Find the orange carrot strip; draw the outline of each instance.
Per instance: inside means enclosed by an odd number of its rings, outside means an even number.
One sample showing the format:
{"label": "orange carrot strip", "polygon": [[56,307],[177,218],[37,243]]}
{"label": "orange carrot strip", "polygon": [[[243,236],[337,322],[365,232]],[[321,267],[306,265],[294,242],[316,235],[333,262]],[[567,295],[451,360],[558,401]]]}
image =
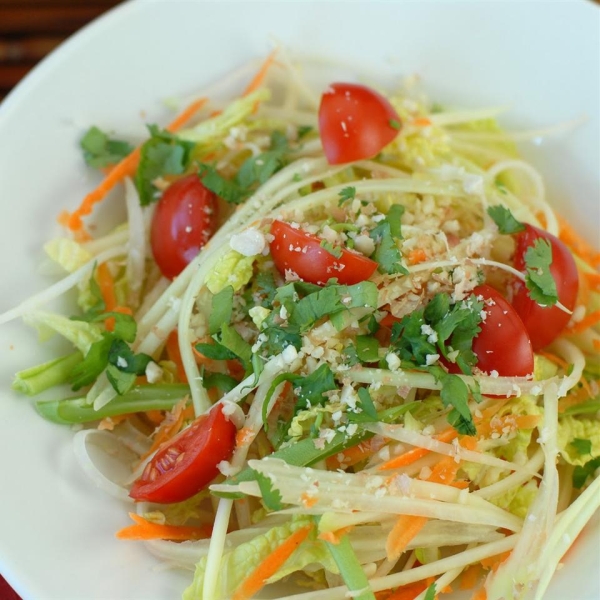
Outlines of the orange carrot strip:
{"label": "orange carrot strip", "polygon": [[477,590],[474,595],[473,595],[471,600],[487,600],[487,594],[485,588],[483,586]]}
{"label": "orange carrot strip", "polygon": [[349,525],[334,531],[329,531],[319,534],[318,538],[325,541],[335,545],[339,544],[342,536],[351,531],[354,527],[353,525]]}
{"label": "orange carrot strip", "polygon": [[245,600],[250,598],[263,588],[269,578],[274,575],[307,537],[312,529],[313,525],[308,525],[297,530],[293,533],[261,562],[254,570],[241,584],[232,596],[232,600]]}
{"label": "orange carrot strip", "polygon": [[165,414],[160,410],[151,410],[145,412],[146,417],[155,425],[157,426],[161,424],[165,418]]}
{"label": "orange carrot strip", "polygon": [[470,566],[462,573],[460,585],[460,589],[466,590],[467,589],[473,589],[477,583],[481,575],[481,569],[478,564],[474,564]]}
{"label": "orange carrot strip", "polygon": [[427,589],[428,585],[427,581],[420,581],[415,583],[404,586],[400,588],[387,597],[386,600],[413,600],[420,594]]}
{"label": "orange carrot strip", "polygon": [[166,126],[166,130],[172,133],[174,133],[180,129],[189,122],[198,111],[205,105],[208,100],[207,98],[200,98],[190,103],[179,115],[178,115]]}
{"label": "orange carrot strip", "polygon": [[106,417],[99,422],[97,429],[100,430],[105,430],[112,431],[116,425],[117,425],[131,416],[130,414],[122,414],[120,415],[114,415],[110,417]]}
{"label": "orange carrot strip", "polygon": [[480,563],[484,568],[489,569],[496,571],[499,567],[510,555],[511,551],[506,551],[506,552],[488,557],[481,560]]}
{"label": "orange carrot strip", "polygon": [[[414,448],[378,466],[378,470],[386,470],[393,469],[409,465],[430,453],[431,451],[424,448]],[[448,428],[436,436],[434,438],[442,442],[450,442],[458,436],[458,432],[452,428]]]}
{"label": "orange carrot strip", "polygon": [[372,438],[356,445],[349,447],[337,454],[328,458],[326,461],[328,469],[333,470],[340,468],[347,468],[352,466],[371,456],[381,448],[382,442],[380,439]]}
{"label": "orange carrot strip", "polygon": [[423,262],[428,258],[424,250],[420,248],[418,248],[409,251],[407,259],[409,265],[413,265],[418,264]]}
{"label": "orange carrot strip", "polygon": [[559,227],[559,238],[569,246],[576,253],[591,265],[595,266],[600,265],[600,252],[596,251],[589,243],[579,236],[565,219],[559,216],[558,215]]}
{"label": "orange carrot strip", "polygon": [[421,127],[425,127],[431,125],[432,123],[430,119],[426,117],[419,117],[415,119],[412,122],[413,125]]}
{"label": "orange carrot strip", "polygon": [[[93,191],[86,195],[81,204],[75,211],[70,214],[63,212],[59,217],[59,222],[75,232],[84,229],[82,217],[90,214],[95,204],[99,203],[112,190],[115,185],[127,177],[134,174],[138,166],[142,150],[138,147],[111,169],[103,181]],[[169,131],[174,132],[180,128],[206,103],[207,99],[203,98],[193,102],[165,128]]]}
{"label": "orange carrot strip", "polygon": [[596,339],[595,338],[592,342],[593,346],[595,349],[600,351],[600,340]]}
{"label": "orange carrot strip", "polygon": [[212,531],[212,527],[208,525],[198,526],[200,527],[184,526],[164,525],[152,522],[134,513],[129,513],[129,517],[137,524],[120,529],[116,534],[117,539],[139,540],[160,539],[180,541],[206,539],[210,537]]}
{"label": "orange carrot strip", "polygon": [[588,286],[596,291],[600,291],[600,273],[596,273],[584,272],[583,277],[579,279],[585,279]]}
{"label": "orange carrot strip", "polygon": [[188,383],[188,381],[183,364],[179,347],[178,334],[177,330],[173,330],[169,335],[166,342],[166,349],[169,360],[176,364],[178,377],[182,383]]}
{"label": "orange carrot strip", "polygon": [[116,296],[114,286],[114,281],[107,264],[102,262],[97,268],[96,274],[98,283],[102,297],[106,306],[106,311],[112,311],[117,305]]}
{"label": "orange carrot strip", "polygon": [[600,310],[592,312],[583,319],[571,327],[565,330],[564,334],[575,334],[580,333],[591,327],[600,321]]}
{"label": "orange carrot strip", "polygon": [[188,414],[185,410],[186,406],[186,400],[182,398],[167,414],[156,431],[153,443],[149,450],[141,456],[142,461],[153,453],[164,443],[176,435],[180,430],[184,420]]}
{"label": "orange carrot strip", "polygon": [[579,286],[576,304],[582,306],[587,307],[589,303],[590,289],[591,285],[584,271],[578,268],[579,282]]}
{"label": "orange carrot strip", "polygon": [[386,542],[386,551],[389,560],[395,560],[403,553],[408,545],[423,528],[428,521],[427,517],[407,515],[400,515],[396,521],[391,531],[388,535]]}
{"label": "orange carrot strip", "polygon": [[269,69],[273,63],[278,50],[276,47],[267,57],[261,66],[259,70],[243,92],[243,96],[247,96],[254,92],[261,86],[265,79]]}

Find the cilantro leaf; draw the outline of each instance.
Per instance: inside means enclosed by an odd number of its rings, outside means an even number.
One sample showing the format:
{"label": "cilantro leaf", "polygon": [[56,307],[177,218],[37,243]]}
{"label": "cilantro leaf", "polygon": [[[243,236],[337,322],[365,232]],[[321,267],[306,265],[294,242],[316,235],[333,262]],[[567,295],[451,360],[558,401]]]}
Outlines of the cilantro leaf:
{"label": "cilantro leaf", "polygon": [[183,174],[189,164],[191,151],[194,146],[193,143],[181,140],[169,132],[160,130],[156,125],[149,125],[151,136],[141,147],[139,164],[134,179],[140,198],[140,204],[144,207],[157,199],[157,190],[153,184],[154,180],[165,175]]}
{"label": "cilantro leaf", "polygon": [[525,230],[525,226],[513,216],[512,212],[507,208],[501,205],[489,206],[487,210],[489,215],[497,225],[498,229],[501,234],[511,234],[520,232]]}
{"label": "cilantro leaf", "polygon": [[108,363],[114,366],[124,373],[128,373],[139,376],[145,374],[146,367],[152,361],[152,357],[144,353],[135,354],[128,345],[120,339],[113,340],[108,353]]}
{"label": "cilantro leaf", "polygon": [[435,345],[427,340],[427,336],[423,334],[422,329],[426,324],[423,310],[416,310],[402,318],[400,322],[393,324],[390,342],[391,342],[391,347],[399,356],[403,361],[415,361],[419,365],[425,365],[427,360],[427,355],[437,354],[437,349]]}
{"label": "cilantro leaf", "polygon": [[326,392],[338,389],[337,385],[330,367],[325,363],[320,366],[308,376],[299,378],[295,383],[295,390],[297,393],[298,400],[296,404],[295,411],[308,408],[317,405],[321,405],[325,403],[327,399],[324,395]]}
{"label": "cilantro leaf", "polygon": [[569,444],[576,450],[579,455],[583,456],[587,455],[591,455],[592,447],[592,443],[590,439],[586,439],[574,438]]}
{"label": "cilantro leaf", "polygon": [[272,307],[277,287],[275,283],[274,276],[271,271],[260,271],[255,278],[255,291],[262,299],[260,305],[266,308]]}
{"label": "cilantro leaf", "polygon": [[213,344],[207,343],[199,343],[195,345],[196,350],[205,357],[214,360],[230,360],[238,358],[236,354],[218,342]]}
{"label": "cilantro leaf", "polygon": [[227,202],[234,204],[239,204],[248,198],[258,186],[264,183],[286,164],[287,160],[286,156],[289,151],[289,143],[284,133],[276,130],[272,132],[270,142],[270,149],[258,155],[250,157],[244,161],[233,179],[227,179],[218,173],[214,167],[203,163],[199,165],[200,169],[199,173],[205,186]]}
{"label": "cilantro leaf", "polygon": [[309,125],[302,125],[297,127],[297,135],[299,140],[306,136],[307,135],[314,130],[314,127]]}
{"label": "cilantro leaf", "polygon": [[401,239],[401,230],[400,217],[404,211],[404,207],[400,205],[394,205],[390,210],[387,217],[378,224],[369,234],[376,244],[376,248],[372,258],[378,262],[380,272],[388,274],[408,274],[408,270],[401,264],[401,255],[396,242],[396,238]]}
{"label": "cilantro leaf", "polygon": [[205,389],[215,388],[223,393],[227,393],[237,386],[237,380],[230,376],[222,373],[204,373],[202,380],[202,384]]}
{"label": "cilantro leaf", "polygon": [[89,166],[100,169],[111,166],[119,162],[133,151],[133,146],[124,141],[110,139],[107,134],[103,132],[96,126],[92,126],[84,135],[80,141],[80,146],[82,149],[85,162]]}
{"label": "cilantro leaf", "polygon": [[392,129],[400,130],[402,126],[400,121],[396,119],[390,119],[389,122],[390,127],[394,128]]}
{"label": "cilantro leaf", "polygon": [[287,346],[293,346],[296,350],[300,350],[302,345],[302,338],[299,332],[299,327],[294,325],[289,325],[286,327],[275,325],[270,325],[260,331],[268,338],[262,344],[261,349],[272,355],[281,353]]}
{"label": "cilantro leaf", "polygon": [[444,374],[440,379],[442,386],[440,394],[442,402],[445,407],[452,406],[453,410],[448,414],[448,421],[459,433],[467,435],[476,435],[476,430],[468,404],[469,390],[466,384],[458,375],[448,374]]}
{"label": "cilantro leaf", "polygon": [[74,392],[94,382],[105,369],[108,364],[108,355],[112,341],[110,336],[105,335],[102,339],[92,344],[89,349],[82,362],[75,366],[71,373],[70,382]]}
{"label": "cilantro leaf", "polygon": [[263,502],[266,508],[273,511],[283,510],[282,497],[280,491],[274,487],[270,477],[253,470],[254,476],[259,486]]}
{"label": "cilantro leaf", "polygon": [[578,489],[582,488],[585,484],[588,478],[594,475],[595,471],[600,467],[600,456],[589,461],[582,466],[576,466],[573,472],[572,478],[573,480],[573,486]]}
{"label": "cilantro leaf", "polygon": [[218,333],[222,325],[230,322],[233,309],[233,299],[234,291],[232,286],[227,286],[213,296],[211,306],[211,312],[209,318],[209,333],[212,335]]}
{"label": "cilantro leaf", "polygon": [[366,335],[360,335],[356,337],[356,353],[361,362],[365,362],[370,363],[379,361],[379,349],[380,345],[377,339],[374,337]]}
{"label": "cilantro leaf", "polygon": [[103,314],[106,309],[106,305],[104,300],[98,283],[95,277],[96,265],[94,265],[93,271],[88,283],[89,287],[89,291],[94,301],[90,308],[81,315],[71,316],[70,319],[74,320],[90,322],[97,322],[99,315]]}
{"label": "cilantro leaf", "polygon": [[364,415],[368,417],[373,421],[378,421],[378,416],[370,394],[367,388],[358,388],[358,394],[360,401],[360,407],[362,410]]}
{"label": "cilantro leaf", "polygon": [[529,291],[531,299],[543,306],[553,306],[558,300],[558,294],[555,281],[550,270],[552,262],[552,247],[549,241],[542,238],[538,238],[533,245],[528,248],[525,254],[526,276],[526,285]]}
{"label": "cilantro leaf", "polygon": [[339,193],[340,200],[338,202],[338,206],[342,206],[346,201],[353,200],[355,199],[356,191],[356,187],[349,186],[342,189]]}
{"label": "cilantro leaf", "polygon": [[357,364],[360,364],[360,360],[357,353],[357,349],[354,344],[350,343],[349,345],[344,348],[342,352],[344,359],[344,364],[349,366],[353,366]]}
{"label": "cilantro leaf", "polygon": [[107,367],[106,372],[107,378],[115,390],[120,396],[131,390],[135,383],[136,375],[132,373],[125,372],[110,363]]}
{"label": "cilantro leaf", "polygon": [[326,240],[324,238],[320,243],[321,247],[336,258],[340,258],[343,252],[342,248],[338,246],[335,246]]}

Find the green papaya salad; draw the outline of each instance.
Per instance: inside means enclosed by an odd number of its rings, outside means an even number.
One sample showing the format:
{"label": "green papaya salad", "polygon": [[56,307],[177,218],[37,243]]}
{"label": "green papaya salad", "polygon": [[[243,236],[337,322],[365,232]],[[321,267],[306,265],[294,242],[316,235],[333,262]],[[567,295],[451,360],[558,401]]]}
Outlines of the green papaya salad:
{"label": "green papaya salad", "polygon": [[[140,540],[168,565],[190,572],[184,600],[242,600],[264,596],[301,600],[431,600],[461,586],[480,600],[541,599],[565,554],[600,505],[600,257],[546,201],[542,176],[517,153],[515,141],[554,132],[504,132],[495,121],[501,109],[459,110],[433,103],[408,79],[390,93],[356,82],[334,82],[316,92],[282,50],[269,56],[253,77],[246,68],[233,76],[243,92],[226,103],[197,98],[168,125],[149,124],[147,138],[136,146],[92,126],[80,140],[86,164],[103,172],[101,182],[74,211],[60,214],[64,235],[45,244],[45,253],[64,270],[64,277],[0,317],[0,323],[18,317],[46,334],[59,334],[71,344],[68,353],[16,373],[12,388],[31,397],[40,416],[74,430],[74,451],[85,472],[100,489],[121,501],[133,523],[115,534],[124,543]],[[126,220],[105,234],[92,236],[93,210],[109,193],[123,204]],[[75,288],[77,314],[51,313],[45,306]],[[115,475],[97,459],[100,450],[123,466]]]}

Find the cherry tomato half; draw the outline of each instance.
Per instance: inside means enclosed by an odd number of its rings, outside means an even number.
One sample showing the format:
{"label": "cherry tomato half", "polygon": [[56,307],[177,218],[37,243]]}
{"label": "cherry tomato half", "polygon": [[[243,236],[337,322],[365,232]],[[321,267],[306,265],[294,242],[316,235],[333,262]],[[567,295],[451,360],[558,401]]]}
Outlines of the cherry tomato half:
{"label": "cherry tomato half", "polygon": [[[552,260],[550,271],[555,281],[559,300],[567,309],[573,310],[576,302],[579,284],[577,268],[573,256],[565,244],[553,235],[536,227],[526,224],[526,229],[516,236],[515,267],[520,270],[525,271],[525,252],[541,237],[550,243],[552,250]],[[543,307],[530,298],[528,290],[523,282],[517,281],[514,285],[514,293],[512,305],[521,318],[529,334],[534,351],[551,343],[562,331],[570,320],[570,315],[556,306],[548,307]]]}
{"label": "cherry tomato half", "polygon": [[330,164],[341,164],[373,157],[377,154],[398,135],[400,119],[397,113],[388,100],[377,92],[363,85],[347,83],[332,83],[322,96],[319,111],[319,129],[325,155]]}
{"label": "cherry tomato half", "polygon": [[144,470],[142,476],[134,482],[129,494],[133,499],[159,503],[172,503],[186,500],[208,485],[219,472],[217,466],[220,461],[229,459],[235,446],[236,426],[224,416],[219,406],[207,413],[200,416],[187,428],[181,432],[155,454]]}
{"label": "cherry tomato half", "polygon": [[295,228],[289,224],[275,219],[269,232],[275,237],[270,246],[270,250],[277,269],[285,275],[286,270],[290,270],[297,274],[302,280],[320,285],[324,285],[330,278],[336,278],[340,284],[352,285],[366,280],[374,273],[378,265],[375,261],[346,249],[342,249],[340,258],[335,257],[321,246],[321,240],[316,236]]}
{"label": "cherry tomato half", "polygon": [[484,372],[489,373],[496,370],[500,376],[508,376],[524,377],[532,374],[534,367],[534,357],[531,343],[526,328],[517,313],[504,297],[488,284],[475,287],[472,293],[478,297],[483,297],[486,319],[480,323],[481,332],[473,340],[472,350],[478,358],[477,367]]}
{"label": "cherry tomato half", "polygon": [[154,258],[164,276],[173,279],[193,260],[215,231],[217,224],[217,199],[215,194],[206,188],[194,173],[176,181],[170,185],[159,200],[152,220],[150,240]]}

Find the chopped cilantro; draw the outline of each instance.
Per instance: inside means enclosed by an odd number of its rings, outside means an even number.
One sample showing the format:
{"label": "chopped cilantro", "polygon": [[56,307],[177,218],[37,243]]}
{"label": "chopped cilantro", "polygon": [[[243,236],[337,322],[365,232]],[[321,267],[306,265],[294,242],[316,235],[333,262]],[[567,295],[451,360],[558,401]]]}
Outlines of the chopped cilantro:
{"label": "chopped cilantro", "polygon": [[370,394],[367,388],[358,388],[358,394],[360,402],[360,407],[365,415],[374,421],[378,420],[377,412],[374,405]]}
{"label": "chopped cilantro", "polygon": [[458,375],[448,374],[447,373],[440,377],[442,387],[440,395],[443,403],[445,407],[451,406],[453,407],[448,416],[448,422],[461,434],[473,436],[477,434],[468,405],[469,390],[466,384]]}
{"label": "chopped cilantro", "polygon": [[314,130],[313,126],[307,125],[302,125],[297,127],[297,135],[299,140],[301,139],[310,133]]}
{"label": "chopped cilantro", "polygon": [[264,183],[286,164],[286,156],[289,151],[289,146],[287,138],[283,132],[275,130],[271,135],[270,149],[260,154],[246,159],[233,179],[227,179],[218,173],[214,167],[203,163],[199,165],[199,174],[205,186],[227,202],[234,204],[239,204],[247,199],[256,189],[260,185]]}
{"label": "chopped cilantro", "polygon": [[266,508],[273,511],[277,511],[283,508],[281,492],[276,488],[274,488],[271,479],[267,476],[262,474],[254,470],[254,476],[259,486],[263,502]]}
{"label": "chopped cilantro", "polygon": [[400,121],[395,119],[390,119],[389,122],[390,127],[391,127],[396,130],[400,130],[402,126]]}
{"label": "chopped cilantro", "polygon": [[84,135],[80,142],[86,164],[94,168],[100,169],[114,165],[120,161],[133,151],[134,147],[124,141],[110,139],[107,134],[103,132],[96,126],[92,126]]}
{"label": "chopped cilantro", "polygon": [[574,438],[569,444],[576,450],[579,455],[583,456],[587,455],[591,455],[592,447],[592,443],[590,439],[586,439]]}
{"label": "chopped cilantro", "polygon": [[595,471],[600,467],[600,456],[589,461],[582,466],[576,466],[573,472],[572,478],[573,480],[573,486],[578,489],[582,488],[585,484],[588,478],[594,475]]}
{"label": "chopped cilantro", "polygon": [[347,201],[355,199],[356,189],[357,188],[349,186],[342,189],[339,193],[340,201],[339,199],[338,205],[341,206]]}
{"label": "chopped cilantro", "polygon": [[341,247],[332,245],[331,243],[324,239],[323,239],[320,244],[321,247],[336,258],[341,258],[343,251]]}
{"label": "chopped cilantro", "polygon": [[214,360],[230,360],[238,358],[236,354],[218,342],[213,344],[207,343],[198,343],[195,347],[198,352],[205,357]]}
{"label": "chopped cilantro", "polygon": [[371,363],[379,361],[379,342],[375,337],[364,335],[359,335],[356,339],[356,353],[361,362]]}
{"label": "chopped cilantro", "polygon": [[134,179],[140,198],[141,205],[148,205],[157,199],[157,190],[153,183],[155,179],[167,175],[175,175],[184,173],[189,164],[191,151],[194,146],[193,143],[181,140],[169,132],[161,130],[156,125],[148,125],[151,136],[141,147],[139,164]]}
{"label": "chopped cilantro", "polygon": [[209,333],[212,335],[218,333],[224,323],[230,323],[233,307],[233,299],[234,291],[232,286],[227,286],[212,297],[211,312],[209,318]]}
{"label": "chopped cilantro", "polygon": [[327,398],[324,394],[329,391],[338,389],[337,385],[330,367],[326,364],[322,364],[314,371],[306,377],[302,377],[294,382],[294,387],[297,394],[298,400],[296,404],[296,411],[325,403]]}
{"label": "chopped cilantro", "polygon": [[404,211],[404,207],[400,205],[393,205],[388,213],[387,217],[378,223],[378,225],[370,232],[370,236],[376,243],[376,248],[372,258],[379,263],[379,269],[382,273],[391,274],[408,274],[408,270],[401,264],[401,255],[397,245],[396,239],[402,239],[401,228],[401,217]]}
{"label": "chopped cilantro", "polygon": [[487,210],[489,215],[497,225],[498,229],[501,234],[511,234],[523,231],[525,230],[525,226],[513,216],[510,210],[501,205],[489,206]]}
{"label": "chopped cilantro", "polygon": [[240,359],[244,367],[248,373],[251,372],[252,351],[249,343],[245,341],[235,328],[227,323],[224,323],[221,328],[221,335],[218,341],[220,344],[232,352],[236,357]]}
{"label": "chopped cilantro", "polygon": [[549,241],[542,238],[538,238],[533,245],[528,248],[525,254],[526,276],[526,285],[529,291],[531,299],[544,306],[553,306],[558,300],[558,295],[555,281],[550,270],[552,262],[552,247]]}
{"label": "chopped cilantro", "polygon": [[227,393],[237,386],[237,380],[230,376],[222,373],[204,373],[202,380],[202,384],[205,389],[215,388],[223,393]]}
{"label": "chopped cilantro", "polygon": [[357,349],[354,344],[351,343],[343,349],[342,354],[344,358],[344,364],[349,366],[353,366],[360,363],[360,359],[358,358]]}

